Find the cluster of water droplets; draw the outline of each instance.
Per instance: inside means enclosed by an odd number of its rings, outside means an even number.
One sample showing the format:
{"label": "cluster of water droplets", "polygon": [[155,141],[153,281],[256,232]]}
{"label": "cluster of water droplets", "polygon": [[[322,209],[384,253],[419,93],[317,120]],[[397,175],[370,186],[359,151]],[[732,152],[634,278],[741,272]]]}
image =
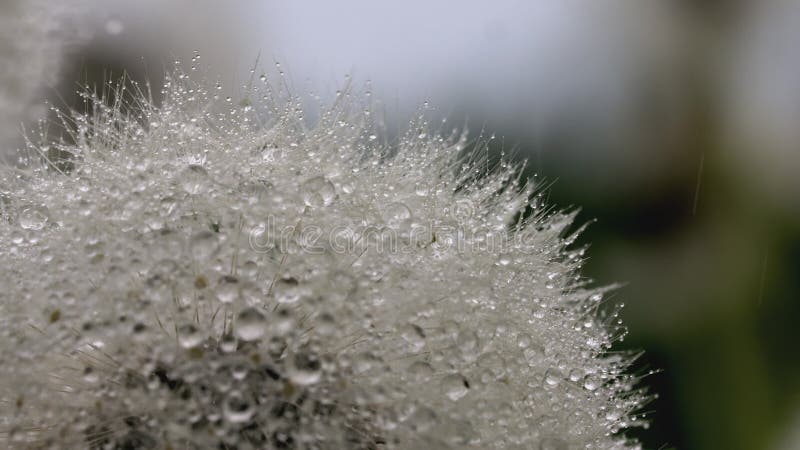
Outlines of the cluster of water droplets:
{"label": "cluster of water droplets", "polygon": [[[616,317],[598,313],[604,291],[584,288],[577,273],[581,251],[567,250],[569,215],[544,213],[531,186],[519,181],[514,167],[464,155],[465,135],[436,132],[421,114],[394,144],[385,144],[362,100],[345,86],[332,107],[322,107],[315,125],[305,122],[300,99],[274,89],[269,80],[250,82],[242,102],[219,98],[219,88],[194,84],[180,72],[166,81],[163,106],[155,107],[136,83],[116,88],[107,100],[87,93],[88,115],[60,114],[67,137],[30,146],[19,167],[3,171],[0,180],[0,256],[4,262],[0,296],[0,440],[10,448],[170,449],[353,448],[492,449],[624,449],[638,447],[620,433],[642,421],[633,415],[645,398],[625,371],[629,358],[607,352],[621,332]],[[51,161],[43,146],[57,148],[69,161]]]}

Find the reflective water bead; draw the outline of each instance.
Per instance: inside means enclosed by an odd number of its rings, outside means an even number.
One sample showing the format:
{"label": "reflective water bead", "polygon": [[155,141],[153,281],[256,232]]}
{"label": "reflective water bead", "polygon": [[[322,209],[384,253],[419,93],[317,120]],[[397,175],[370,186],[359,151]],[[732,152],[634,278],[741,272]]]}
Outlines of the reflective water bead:
{"label": "reflective water bead", "polygon": [[49,217],[47,209],[43,207],[29,207],[22,211],[19,216],[19,224],[23,229],[36,231],[44,228],[49,219]]}
{"label": "reflective water bead", "polygon": [[261,339],[267,331],[268,322],[264,314],[255,307],[248,307],[240,312],[237,316],[234,330],[237,336],[244,341],[253,341]]}
{"label": "reflective water bead", "polygon": [[303,202],[310,207],[321,207],[330,205],[334,200],[336,191],[334,185],[326,178],[322,176],[317,176],[308,180],[301,185],[301,194]]}

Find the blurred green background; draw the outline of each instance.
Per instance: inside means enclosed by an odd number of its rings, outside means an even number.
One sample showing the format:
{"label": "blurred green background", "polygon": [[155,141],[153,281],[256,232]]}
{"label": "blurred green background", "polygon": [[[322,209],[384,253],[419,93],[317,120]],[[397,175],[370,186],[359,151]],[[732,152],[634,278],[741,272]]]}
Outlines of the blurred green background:
{"label": "blurred green background", "polygon": [[467,116],[472,129],[498,135],[493,145],[528,161],[528,173],[550,181],[549,202],[564,207],[581,206],[578,223],[593,221],[577,245],[590,245],[584,275],[601,283],[624,282],[611,301],[625,303],[623,318],[630,332],[618,349],[645,350],[634,369],[641,374],[657,369],[641,383],[658,396],[645,408],[651,427],[632,431],[648,449],[800,450],[800,252],[800,49],[800,1],[675,0],[652,1],[610,0],[459,2],[373,2],[353,0],[338,2],[168,2],[97,1],[90,20],[93,39],[73,51],[59,94],[68,104],[76,84],[95,83],[124,71],[158,85],[173,59],[187,61],[197,52],[232,94],[239,90],[255,57],[283,62],[291,89],[330,95],[349,71],[362,81],[371,78],[389,128],[399,127],[421,101],[428,100],[457,125]]}

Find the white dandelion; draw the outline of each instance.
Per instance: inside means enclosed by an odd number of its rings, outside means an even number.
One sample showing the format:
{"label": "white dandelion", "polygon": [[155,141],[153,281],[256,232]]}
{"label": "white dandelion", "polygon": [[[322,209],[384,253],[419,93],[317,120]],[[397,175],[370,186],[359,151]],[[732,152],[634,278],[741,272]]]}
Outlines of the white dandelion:
{"label": "white dandelion", "polygon": [[[518,168],[504,160],[490,161],[480,139],[470,153],[465,133],[436,131],[421,113],[402,136],[389,142],[373,122],[370,105],[346,87],[310,126],[298,99],[272,89],[269,81],[252,85],[244,101],[234,102],[178,73],[165,83],[163,106],[156,107],[134,82],[119,87],[104,98],[87,94],[88,114],[57,113],[67,131],[62,139],[29,144],[18,166],[0,171],[0,287],[0,439],[8,448],[171,449],[390,449],[532,449],[632,449],[639,445],[624,436],[625,429],[643,424],[635,414],[646,398],[625,372],[630,357],[608,351],[622,332],[615,315],[599,313],[605,289],[588,289],[578,273],[583,251],[568,248],[574,235],[564,236],[572,216],[543,209],[533,185],[520,179]],[[68,158],[48,159],[50,147]]]}

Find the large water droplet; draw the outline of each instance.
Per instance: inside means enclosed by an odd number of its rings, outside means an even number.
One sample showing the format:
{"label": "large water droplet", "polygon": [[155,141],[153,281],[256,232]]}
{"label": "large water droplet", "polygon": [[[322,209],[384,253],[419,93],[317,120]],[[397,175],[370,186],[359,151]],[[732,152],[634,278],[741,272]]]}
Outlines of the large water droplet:
{"label": "large water droplet", "polygon": [[274,295],[277,302],[283,304],[289,304],[298,302],[303,297],[307,287],[302,286],[295,278],[287,277],[276,280],[272,289]]}
{"label": "large water droplet", "polygon": [[252,403],[245,398],[238,392],[232,392],[226,399],[223,406],[223,412],[226,420],[231,423],[244,423],[249,421],[252,417],[254,415],[255,409]]}
{"label": "large water droplet", "polygon": [[423,331],[419,326],[412,324],[407,324],[400,328],[400,335],[408,344],[411,348],[412,351],[417,352],[421,351],[425,345],[425,335]]}
{"label": "large water droplet", "polygon": [[40,230],[44,228],[49,219],[48,210],[43,207],[31,207],[23,210],[19,216],[19,223],[22,228],[28,230]]}
{"label": "large water droplet", "polygon": [[544,380],[546,385],[553,387],[559,385],[563,378],[563,374],[557,369],[548,369],[545,374]]}
{"label": "large water droplet", "polygon": [[223,276],[220,280],[215,290],[216,295],[218,300],[223,303],[232,303],[239,297],[239,283],[237,278],[232,276]]}
{"label": "large water droplet", "polygon": [[451,374],[442,379],[441,384],[445,395],[453,401],[459,400],[467,394],[469,390],[469,383],[461,374]]}
{"label": "large water droplet", "polygon": [[593,391],[597,389],[600,385],[600,380],[595,376],[591,374],[585,377],[583,383],[584,388],[590,391]]}
{"label": "large water droplet", "polygon": [[419,432],[424,432],[429,430],[437,424],[438,418],[435,412],[431,409],[420,405],[407,420],[411,428]]}
{"label": "large water droplet", "polygon": [[477,358],[479,350],[479,343],[478,336],[473,332],[467,331],[463,331],[458,334],[457,340],[457,344],[463,358],[468,361],[473,361]]}
{"label": "large water droplet", "polygon": [[199,165],[192,164],[187,167],[181,172],[179,180],[180,185],[187,193],[195,195],[202,192],[207,182],[207,177],[208,175],[206,169]]}
{"label": "large water droplet", "polygon": [[408,366],[408,373],[418,381],[424,381],[429,379],[435,374],[435,370],[431,365],[426,362],[422,361],[417,361]]}
{"label": "large water droplet", "polygon": [[235,326],[235,331],[238,337],[245,341],[254,341],[263,337],[266,332],[267,324],[267,320],[263,313],[254,307],[250,307],[243,310],[238,314]]}
{"label": "large water droplet", "polygon": [[188,349],[194,348],[201,344],[203,340],[203,336],[199,329],[193,324],[186,324],[181,326],[177,329],[178,337],[178,342],[181,347]]}
{"label": "large water droplet", "polygon": [[222,352],[226,353],[230,353],[234,352],[237,348],[238,342],[235,337],[229,334],[225,334],[220,338],[219,343],[219,348]]}
{"label": "large water droplet", "polygon": [[335,197],[335,187],[328,179],[322,176],[317,176],[308,180],[301,185],[301,193],[303,201],[307,206],[316,207],[328,206],[332,203]]}
{"label": "large water droplet", "polygon": [[412,214],[409,208],[404,204],[397,201],[386,206],[383,212],[383,217],[387,224],[392,227],[397,227],[399,226],[411,218]]}
{"label": "large water droplet", "polygon": [[302,386],[314,384],[318,382],[321,378],[322,372],[322,366],[321,362],[317,356],[313,354],[305,352],[300,352],[293,355],[289,372],[289,379],[295,384]]}

